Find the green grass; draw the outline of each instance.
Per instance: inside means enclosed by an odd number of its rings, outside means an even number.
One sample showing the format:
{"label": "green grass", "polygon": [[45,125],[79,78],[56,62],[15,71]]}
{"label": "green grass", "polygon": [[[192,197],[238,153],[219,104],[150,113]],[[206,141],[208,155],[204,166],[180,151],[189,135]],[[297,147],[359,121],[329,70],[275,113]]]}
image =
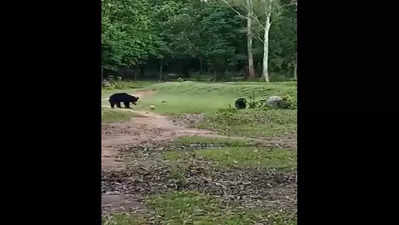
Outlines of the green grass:
{"label": "green grass", "polygon": [[[190,113],[194,114],[197,113],[212,112],[216,112],[219,108],[223,108],[228,106],[228,104],[231,104],[232,98],[225,96],[212,96],[202,97],[193,95],[193,96],[186,95],[182,94],[181,95],[165,94],[158,94],[151,97],[147,98],[138,104],[137,109],[140,110],[149,110],[149,105],[155,105],[155,110],[152,110],[157,113],[173,115],[174,114]],[[167,103],[162,103],[163,99]],[[212,102],[209,100],[212,99]]]}
{"label": "green grass", "polygon": [[[169,225],[180,225],[184,224],[199,225],[252,225],[261,221],[263,224],[284,225],[297,225],[296,215],[275,211],[274,212],[258,209],[239,209],[232,205],[230,206],[223,205],[219,200],[212,196],[191,191],[189,192],[170,192],[149,197],[146,204],[154,210],[155,214],[154,216],[156,224]],[[151,224],[146,216],[130,213],[119,213],[107,216],[103,216],[102,221],[102,225],[147,225]]]}
{"label": "green grass", "polygon": [[108,216],[104,216],[102,219],[102,225],[147,225],[149,224],[143,216],[134,214],[121,213],[119,214],[115,214]]}
{"label": "green grass", "polygon": [[268,110],[246,109],[244,110],[235,110],[219,112],[207,115],[206,119],[195,125],[199,128],[215,130],[222,134],[232,136],[256,137],[277,136],[284,136],[284,135],[296,133],[297,125],[297,110]]}
{"label": "green grass", "polygon": [[[296,97],[296,82],[281,82],[268,84],[257,82],[239,82],[217,83],[211,83],[187,81],[185,82],[167,82],[154,84],[145,88],[146,89],[156,90],[156,94],[150,97],[148,97],[138,105],[137,109],[148,110],[150,105],[155,105],[156,107],[154,111],[159,113],[168,114],[197,113],[215,113],[218,109],[230,107],[229,105],[234,106],[235,99],[239,97],[247,97],[255,95],[257,99],[273,95],[284,95],[289,94]],[[162,103],[162,101],[166,101],[166,103]]]}
{"label": "green grass", "polygon": [[128,109],[116,109],[104,108],[103,106],[102,111],[102,122],[104,123],[108,123],[117,122],[126,121],[132,118],[133,117],[139,117],[140,115],[131,111]]}
{"label": "green grass", "polygon": [[173,162],[177,162],[189,160],[191,157],[200,158],[215,162],[217,166],[222,167],[254,168],[259,168],[268,169],[272,168],[284,171],[288,171],[295,170],[297,165],[296,151],[281,149],[271,149],[252,147],[224,147],[220,149],[205,149],[192,152],[173,151],[165,152],[164,155],[165,159]]}
{"label": "green grass", "polygon": [[198,96],[228,96],[233,98],[243,96],[248,96],[254,94],[258,96],[281,95],[288,94],[296,96],[296,82],[276,82],[267,84],[259,82],[227,82],[213,83],[199,82],[188,81],[184,82],[165,82],[152,85],[146,88],[156,89],[159,93],[166,94],[170,94],[174,95],[177,94],[181,95]]}
{"label": "green grass", "polygon": [[105,87],[104,86],[103,91],[124,90],[127,90],[144,88],[158,82],[154,81],[116,81],[116,85],[113,87]]}
{"label": "green grass", "polygon": [[252,225],[259,221],[266,221],[270,224],[279,225],[292,225],[296,224],[295,218],[289,217],[282,213],[268,212],[253,209],[251,210],[238,210],[233,207],[226,207],[218,200],[211,196],[194,192],[171,192],[155,196],[148,200],[148,204],[154,209],[156,214],[162,216],[158,219],[160,224],[177,225],[187,224],[198,225]]}
{"label": "green grass", "polygon": [[216,138],[197,136],[184,136],[177,138],[174,142],[174,143],[179,145],[200,144],[214,144],[226,146],[236,146],[234,147],[242,146],[246,146],[255,144],[253,141],[237,139],[227,138]]}
{"label": "green grass", "polygon": [[187,81],[185,82],[146,82],[131,85],[144,88],[136,89],[121,89],[103,90],[102,105],[108,106],[108,98],[112,93],[119,92],[125,92],[133,94],[137,90],[155,90],[154,94],[140,99],[137,105],[131,107],[135,110],[141,110],[150,111],[150,105],[155,105],[154,112],[162,114],[170,114],[178,116],[187,113],[205,113],[206,120],[197,125],[197,128],[212,129],[226,135],[253,137],[278,136],[296,132],[296,125],[297,121],[296,110],[257,110],[249,109],[241,110],[231,115],[227,115],[217,111],[233,106],[235,99],[242,96],[247,97],[255,95],[257,99],[275,95],[283,96],[287,94],[293,96],[296,100],[296,82],[275,82],[266,84],[261,82],[235,82],[213,83]]}
{"label": "green grass", "polygon": [[[217,83],[211,83],[187,81],[185,82],[174,82],[152,83],[148,82],[141,84],[132,84],[130,85],[144,87],[140,90],[154,90],[157,92],[152,96],[146,97],[145,100],[139,102],[137,109],[148,109],[150,104],[156,106],[155,112],[170,114],[193,113],[204,113],[215,112],[219,109],[228,107],[230,105],[234,106],[235,99],[239,97],[248,97],[254,95],[258,98],[274,95],[284,95],[289,94],[296,97],[296,82],[277,82],[268,84],[257,82],[239,82]],[[126,92],[134,94],[137,89],[129,88],[129,85],[125,85],[126,88],[116,89],[103,89],[102,104],[107,104],[107,98],[112,94],[116,92]],[[163,99],[167,103],[160,103]]]}

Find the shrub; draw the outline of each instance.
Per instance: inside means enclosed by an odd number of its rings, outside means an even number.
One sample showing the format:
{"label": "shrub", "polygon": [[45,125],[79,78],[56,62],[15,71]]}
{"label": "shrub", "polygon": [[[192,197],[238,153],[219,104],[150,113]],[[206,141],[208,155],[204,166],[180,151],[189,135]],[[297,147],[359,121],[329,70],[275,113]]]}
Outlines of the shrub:
{"label": "shrub", "polygon": [[216,112],[216,117],[220,122],[230,124],[235,121],[236,121],[236,115],[239,109],[231,107],[231,105],[230,104],[228,108],[225,108],[219,109],[217,113]]}
{"label": "shrub", "polygon": [[282,100],[280,104],[279,105],[280,108],[289,109],[296,109],[297,106],[295,100],[292,96],[288,95],[286,95],[282,97]]}

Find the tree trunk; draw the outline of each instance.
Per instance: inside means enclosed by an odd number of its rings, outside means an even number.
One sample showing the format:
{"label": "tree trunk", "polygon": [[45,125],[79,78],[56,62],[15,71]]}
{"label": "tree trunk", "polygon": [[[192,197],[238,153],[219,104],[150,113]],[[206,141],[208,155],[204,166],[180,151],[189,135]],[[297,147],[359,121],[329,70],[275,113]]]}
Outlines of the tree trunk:
{"label": "tree trunk", "polygon": [[203,72],[203,65],[202,58],[199,58],[200,68],[200,74],[204,73]]}
{"label": "tree trunk", "polygon": [[144,67],[143,65],[139,65],[140,73],[140,74],[143,78],[145,76],[145,72]]}
{"label": "tree trunk", "polygon": [[249,74],[248,79],[253,80],[251,79],[255,79],[255,74],[253,58],[252,45],[253,38],[252,29],[252,21],[253,7],[252,0],[247,0],[248,13],[247,22],[247,38],[248,58],[248,67],[249,71],[248,72]]}
{"label": "tree trunk", "polygon": [[160,59],[160,64],[159,79],[160,83],[161,82],[163,78],[162,74],[163,72],[163,59]]}
{"label": "tree trunk", "polygon": [[137,66],[135,66],[134,69],[134,81],[137,81],[137,75],[138,71],[137,70]]}
{"label": "tree trunk", "polygon": [[103,69],[104,71],[103,66],[101,66],[101,80],[103,81],[104,80],[103,77]]}
{"label": "tree trunk", "polygon": [[[269,82],[268,62],[269,44],[269,32],[271,24],[270,21],[272,6],[272,1],[274,0],[269,0],[267,5],[266,6],[265,11],[266,9],[266,19],[264,33],[264,47],[263,66],[263,76],[265,80],[265,82]],[[267,2],[267,0],[266,0],[266,4]]]}

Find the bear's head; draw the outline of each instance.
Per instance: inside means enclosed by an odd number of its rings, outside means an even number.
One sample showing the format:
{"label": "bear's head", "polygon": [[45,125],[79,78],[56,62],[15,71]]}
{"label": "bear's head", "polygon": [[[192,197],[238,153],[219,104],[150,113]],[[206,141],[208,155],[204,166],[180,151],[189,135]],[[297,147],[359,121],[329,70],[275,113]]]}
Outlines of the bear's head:
{"label": "bear's head", "polygon": [[139,97],[132,96],[132,99],[131,101],[135,106],[137,101],[138,101]]}

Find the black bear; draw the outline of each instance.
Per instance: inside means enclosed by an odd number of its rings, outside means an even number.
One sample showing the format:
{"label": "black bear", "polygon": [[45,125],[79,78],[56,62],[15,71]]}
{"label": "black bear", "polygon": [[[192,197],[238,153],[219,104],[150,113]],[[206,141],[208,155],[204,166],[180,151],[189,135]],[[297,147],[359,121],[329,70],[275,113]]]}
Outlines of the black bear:
{"label": "black bear", "polygon": [[109,103],[113,109],[115,104],[118,108],[121,108],[120,102],[121,103],[122,101],[126,108],[130,108],[130,102],[136,105],[137,100],[138,102],[139,97],[134,97],[136,96],[129,95],[126,93],[118,93],[111,95],[109,99]]}

